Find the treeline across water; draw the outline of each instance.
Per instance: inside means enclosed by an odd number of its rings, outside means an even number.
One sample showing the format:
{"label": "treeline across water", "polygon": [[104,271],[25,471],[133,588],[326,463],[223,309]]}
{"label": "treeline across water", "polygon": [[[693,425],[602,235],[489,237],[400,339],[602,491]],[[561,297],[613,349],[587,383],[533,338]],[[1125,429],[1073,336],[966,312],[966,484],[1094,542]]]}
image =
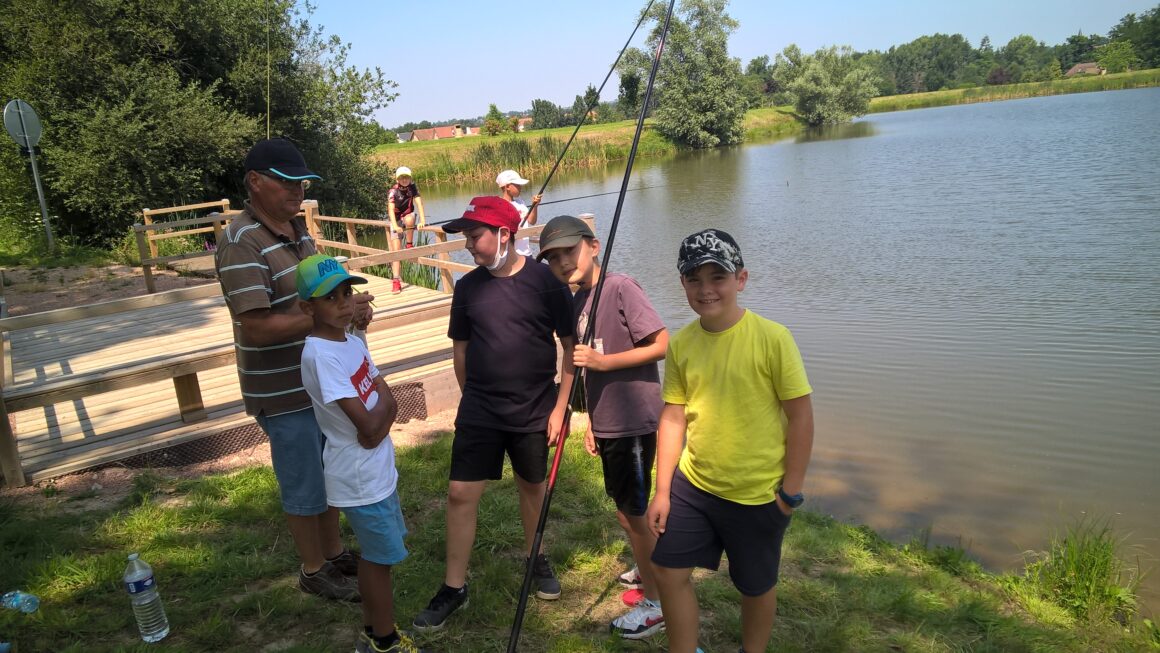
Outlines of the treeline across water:
{"label": "treeline across water", "polygon": [[875,113],[972,103],[1074,93],[1128,89],[1145,87],[1160,86],[1160,68],[1126,73],[1081,77],[1048,81],[997,86],[987,86],[880,97],[871,99],[869,111]]}

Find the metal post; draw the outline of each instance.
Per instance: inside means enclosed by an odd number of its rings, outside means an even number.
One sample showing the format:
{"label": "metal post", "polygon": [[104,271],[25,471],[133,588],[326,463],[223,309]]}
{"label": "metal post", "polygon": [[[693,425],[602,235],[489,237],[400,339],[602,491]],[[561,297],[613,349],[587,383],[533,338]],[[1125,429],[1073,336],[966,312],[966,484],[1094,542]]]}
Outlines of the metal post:
{"label": "metal post", "polygon": [[49,251],[55,251],[53,236],[50,225],[45,198],[40,179],[36,159],[35,148],[29,148],[32,172],[37,193]]}

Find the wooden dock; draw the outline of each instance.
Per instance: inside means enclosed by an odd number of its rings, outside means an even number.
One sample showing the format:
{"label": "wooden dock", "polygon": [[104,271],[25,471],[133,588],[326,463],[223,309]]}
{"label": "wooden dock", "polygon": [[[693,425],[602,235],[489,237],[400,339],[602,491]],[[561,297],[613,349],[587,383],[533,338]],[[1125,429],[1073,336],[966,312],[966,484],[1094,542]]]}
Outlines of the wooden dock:
{"label": "wooden dock", "polygon": [[[218,236],[236,213],[226,200],[142,212],[144,221],[134,227],[148,295],[16,317],[0,318],[2,377],[0,392],[0,471],[7,486],[17,486],[146,453],[253,424],[253,419],[245,414],[237,376],[231,322],[217,282],[194,288],[154,293],[151,268],[187,264],[210,265],[212,248],[162,256],[155,243],[167,239]],[[455,273],[469,272],[475,266],[451,261],[450,253],[463,248],[463,239],[449,240],[440,227],[424,227],[436,242],[401,251],[386,251],[358,244],[359,231],[387,229],[385,221],[320,215],[316,201],[303,202],[304,221],[320,249],[351,254],[346,268],[369,279],[366,289],[376,296],[375,316],[367,335],[370,352],[400,401],[400,419],[419,419],[454,406],[460,397],[451,362],[452,344],[446,336]],[[366,273],[366,267],[402,263],[433,271],[440,291],[409,285],[398,295],[391,293],[390,280]],[[537,242],[542,224],[519,231]],[[180,216],[205,209],[215,211],[207,216],[187,218]],[[326,225],[332,235],[341,228],[345,240],[328,240]]]}
{"label": "wooden dock", "polygon": [[[176,291],[195,297],[139,308],[126,299],[127,309],[85,317],[86,313],[104,313],[118,307],[95,305],[26,316],[26,327],[8,317],[7,346],[9,369],[4,385],[4,397],[25,482],[33,482],[210,435],[253,422],[244,411],[236,372],[230,318],[216,281],[203,289]],[[374,359],[393,386],[424,378],[423,401],[445,404],[424,407],[433,413],[453,405],[457,392],[450,364],[451,343],[446,334],[451,295],[411,285],[395,296],[390,291],[390,280],[364,274],[370,282],[366,288],[376,296],[376,316],[367,338]],[[202,406],[182,406],[178,378],[193,379]]]}

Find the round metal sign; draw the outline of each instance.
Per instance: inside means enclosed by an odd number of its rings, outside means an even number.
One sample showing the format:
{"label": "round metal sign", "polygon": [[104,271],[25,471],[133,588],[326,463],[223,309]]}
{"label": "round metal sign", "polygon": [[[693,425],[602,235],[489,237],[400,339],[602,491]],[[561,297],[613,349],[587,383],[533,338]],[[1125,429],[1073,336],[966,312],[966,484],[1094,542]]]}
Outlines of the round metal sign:
{"label": "round metal sign", "polygon": [[43,131],[42,126],[34,109],[27,103],[19,99],[14,99],[7,104],[4,110],[4,124],[8,133],[17,144],[30,149],[38,144]]}

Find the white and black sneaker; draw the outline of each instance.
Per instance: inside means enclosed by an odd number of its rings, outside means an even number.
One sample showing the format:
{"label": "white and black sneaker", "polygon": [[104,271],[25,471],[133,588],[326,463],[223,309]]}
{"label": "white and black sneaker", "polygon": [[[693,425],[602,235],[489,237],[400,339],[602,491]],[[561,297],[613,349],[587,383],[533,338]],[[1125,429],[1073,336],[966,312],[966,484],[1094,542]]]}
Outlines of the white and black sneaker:
{"label": "white and black sneaker", "polygon": [[646,638],[665,629],[665,620],[660,606],[645,598],[635,607],[624,615],[613,620],[610,625],[611,632],[625,639],[637,640]]}

